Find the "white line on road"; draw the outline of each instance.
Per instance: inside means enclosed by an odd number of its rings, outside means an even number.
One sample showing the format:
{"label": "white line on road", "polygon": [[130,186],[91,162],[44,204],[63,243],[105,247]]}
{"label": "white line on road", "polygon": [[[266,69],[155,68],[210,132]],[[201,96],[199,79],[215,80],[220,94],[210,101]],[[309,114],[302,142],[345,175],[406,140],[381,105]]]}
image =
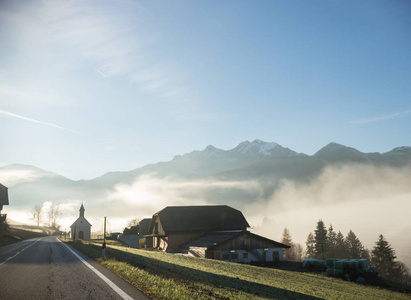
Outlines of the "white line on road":
{"label": "white line on road", "polygon": [[64,243],[58,239],[56,239],[60,242],[69,250],[70,250],[73,255],[74,255],[89,268],[104,281],[121,297],[126,300],[131,300],[134,298],[132,298],[128,295],[115,284],[101,273],[76,253],[68,246]]}
{"label": "white line on road", "polygon": [[4,264],[10,260],[14,258],[27,249],[38,242],[39,241],[42,239],[40,238],[38,239],[34,242],[32,243],[22,250],[18,252],[14,255],[10,257],[8,257],[5,261],[0,263],[0,266]]}

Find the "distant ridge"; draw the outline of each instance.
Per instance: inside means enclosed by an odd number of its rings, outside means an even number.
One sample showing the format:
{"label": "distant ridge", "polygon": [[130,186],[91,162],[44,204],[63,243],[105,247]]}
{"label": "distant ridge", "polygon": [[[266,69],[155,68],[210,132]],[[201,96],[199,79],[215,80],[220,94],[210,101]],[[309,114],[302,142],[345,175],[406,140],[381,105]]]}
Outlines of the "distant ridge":
{"label": "distant ridge", "polygon": [[[363,153],[354,148],[331,142],[319,150],[312,156],[297,152],[274,142],[266,142],[255,138],[254,142],[244,141],[233,148],[228,150],[223,150],[210,145],[203,150],[197,150],[181,155],[176,155],[171,161],[155,163],[127,171],[117,171],[109,172],[99,177],[89,180],[79,180],[86,186],[88,182],[103,183],[109,185],[119,183],[130,183],[137,177],[144,174],[154,173],[158,176],[167,176],[171,174],[186,177],[197,177],[210,176],[227,172],[234,173],[238,170],[243,170],[249,166],[262,162],[266,164],[266,169],[270,164],[288,161],[287,164],[307,162],[311,164],[330,163],[358,162],[367,163],[381,163],[398,165],[411,156],[411,147],[407,146],[397,147],[385,153]],[[54,180],[70,180],[55,173],[32,166],[16,164],[0,167],[0,171],[15,171],[15,175],[22,171],[31,176],[27,176],[28,181],[44,180],[54,178]],[[23,182],[17,178],[12,183]]]}

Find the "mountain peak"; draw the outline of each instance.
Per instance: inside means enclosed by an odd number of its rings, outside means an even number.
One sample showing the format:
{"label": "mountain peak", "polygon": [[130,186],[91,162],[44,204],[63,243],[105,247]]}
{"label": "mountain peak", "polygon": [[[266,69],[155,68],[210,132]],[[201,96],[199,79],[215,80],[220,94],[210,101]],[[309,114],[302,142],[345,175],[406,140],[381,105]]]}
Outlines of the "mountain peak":
{"label": "mountain peak", "polygon": [[265,142],[256,138],[253,142],[246,141],[242,142],[235,148],[230,151],[236,152],[241,155],[250,156],[291,156],[298,155],[297,153],[274,142]]}
{"label": "mountain peak", "polygon": [[349,147],[333,142],[331,142],[314,154],[314,156],[324,159],[328,161],[345,161],[349,160],[358,161],[366,160],[365,154],[361,152],[354,148]]}
{"label": "mountain peak", "polygon": [[403,146],[395,148],[391,151],[394,152],[409,153],[411,153],[411,147],[407,146]]}

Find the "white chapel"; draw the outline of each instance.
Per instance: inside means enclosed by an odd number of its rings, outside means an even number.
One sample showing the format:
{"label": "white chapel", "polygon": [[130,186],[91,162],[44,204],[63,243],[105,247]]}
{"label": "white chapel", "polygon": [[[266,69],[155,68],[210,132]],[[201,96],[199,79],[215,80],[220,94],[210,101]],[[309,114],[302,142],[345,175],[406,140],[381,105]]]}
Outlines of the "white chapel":
{"label": "white chapel", "polygon": [[80,208],[80,214],[76,221],[70,226],[71,228],[71,237],[73,240],[77,239],[90,240],[91,238],[91,227],[92,225],[85,219],[84,214],[85,209],[84,208],[83,203]]}

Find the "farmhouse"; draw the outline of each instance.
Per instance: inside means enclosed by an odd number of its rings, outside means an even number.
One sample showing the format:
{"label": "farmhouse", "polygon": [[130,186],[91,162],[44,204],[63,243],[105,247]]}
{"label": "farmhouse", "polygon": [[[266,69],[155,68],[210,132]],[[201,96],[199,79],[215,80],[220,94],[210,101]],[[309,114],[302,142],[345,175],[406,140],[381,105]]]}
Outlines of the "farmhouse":
{"label": "farmhouse", "polygon": [[217,206],[171,206],[167,207],[153,215],[149,230],[149,234],[146,237],[146,246],[160,249],[170,252],[184,252],[194,256],[223,260],[248,263],[254,261],[274,261],[283,260],[283,248],[290,248],[288,246],[257,235],[247,231],[249,225],[241,211],[225,205],[219,205]]}
{"label": "farmhouse", "polygon": [[70,226],[71,228],[71,237],[73,240],[77,239],[90,240],[91,238],[91,227],[92,225],[85,219],[84,214],[85,209],[84,208],[83,204],[82,204],[79,210],[80,214],[76,221]]}

